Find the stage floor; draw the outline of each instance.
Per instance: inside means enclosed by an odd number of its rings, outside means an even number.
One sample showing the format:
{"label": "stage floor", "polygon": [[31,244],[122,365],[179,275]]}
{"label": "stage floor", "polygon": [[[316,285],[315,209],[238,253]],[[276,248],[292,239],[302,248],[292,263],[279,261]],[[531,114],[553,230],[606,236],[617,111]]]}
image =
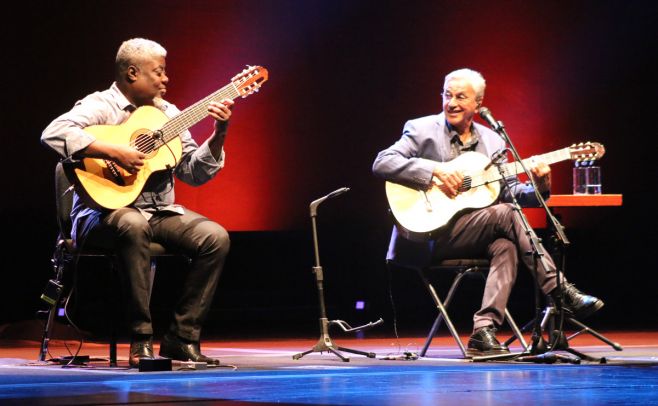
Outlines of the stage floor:
{"label": "stage floor", "polygon": [[[203,353],[220,358],[222,366],[204,370],[180,370],[168,372],[140,372],[127,366],[128,343],[119,344],[119,367],[109,368],[107,360],[108,346],[103,343],[85,343],[79,355],[89,355],[92,361],[85,366],[63,368],[58,364],[37,362],[40,343],[32,341],[0,341],[0,404],[52,404],[71,405],[94,404],[286,404],[357,405],[485,404],[554,404],[558,402],[593,405],[610,404],[658,404],[658,332],[633,332],[611,331],[602,334],[623,346],[623,351],[617,351],[586,333],[570,341],[570,347],[593,357],[604,357],[606,363],[584,361],[579,364],[561,362],[546,364],[513,361],[473,362],[464,359],[451,337],[436,337],[425,358],[411,359],[422,347],[424,337],[350,339],[338,334],[332,337],[334,345],[375,353],[376,359],[342,352],[351,359],[345,363],[332,353],[312,353],[294,361],[292,355],[313,348],[318,339],[216,340],[203,342]],[[56,358],[68,355],[66,344],[72,352],[76,350],[78,342],[55,340],[50,343],[50,356]],[[504,339],[508,334],[502,333],[498,336]],[[521,350],[516,344],[511,350]]]}

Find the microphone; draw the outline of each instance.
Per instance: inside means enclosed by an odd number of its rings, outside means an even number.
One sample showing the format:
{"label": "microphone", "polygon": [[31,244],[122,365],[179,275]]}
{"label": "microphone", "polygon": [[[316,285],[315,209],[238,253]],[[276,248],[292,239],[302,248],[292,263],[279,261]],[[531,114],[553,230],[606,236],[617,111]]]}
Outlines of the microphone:
{"label": "microphone", "polygon": [[316,215],[317,211],[317,207],[324,201],[328,199],[336,197],[350,190],[350,188],[346,187],[342,187],[332,192],[327,195],[313,201],[311,203],[309,207],[312,218]]}
{"label": "microphone", "polygon": [[347,187],[343,187],[341,188],[336,190],[324,197],[328,198],[332,198],[344,193],[350,190],[351,189]]}
{"label": "microphone", "polygon": [[483,119],[488,123],[493,130],[497,132],[499,131],[503,128],[502,124],[494,119],[489,109],[485,107],[481,107],[479,110],[479,114],[481,117]]}
{"label": "microphone", "polygon": [[555,363],[558,359],[562,359],[555,353],[543,353],[545,354],[534,355],[522,356],[518,358],[518,361],[524,362],[531,362],[551,364]]}

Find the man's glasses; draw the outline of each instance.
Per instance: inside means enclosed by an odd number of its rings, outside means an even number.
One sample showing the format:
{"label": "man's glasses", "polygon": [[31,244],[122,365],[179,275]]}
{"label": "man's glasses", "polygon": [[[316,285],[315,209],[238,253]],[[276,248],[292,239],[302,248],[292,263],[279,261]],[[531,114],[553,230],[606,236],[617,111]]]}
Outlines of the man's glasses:
{"label": "man's glasses", "polygon": [[461,104],[466,102],[471,98],[463,94],[454,95],[451,93],[447,91],[446,91],[442,93],[442,97],[444,101],[449,101],[455,98],[459,104]]}

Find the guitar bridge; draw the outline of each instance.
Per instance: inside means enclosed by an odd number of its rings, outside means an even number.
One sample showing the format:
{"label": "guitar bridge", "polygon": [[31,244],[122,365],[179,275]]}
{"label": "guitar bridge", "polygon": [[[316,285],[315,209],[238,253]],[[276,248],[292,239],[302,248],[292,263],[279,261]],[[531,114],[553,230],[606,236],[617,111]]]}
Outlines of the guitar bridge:
{"label": "guitar bridge", "polygon": [[465,192],[471,189],[472,185],[472,180],[471,176],[465,176],[461,185],[459,189],[459,192]]}
{"label": "guitar bridge", "polygon": [[119,170],[114,162],[106,160],[104,160],[111,175],[114,180],[114,182],[120,186],[125,186],[125,182],[119,171]]}

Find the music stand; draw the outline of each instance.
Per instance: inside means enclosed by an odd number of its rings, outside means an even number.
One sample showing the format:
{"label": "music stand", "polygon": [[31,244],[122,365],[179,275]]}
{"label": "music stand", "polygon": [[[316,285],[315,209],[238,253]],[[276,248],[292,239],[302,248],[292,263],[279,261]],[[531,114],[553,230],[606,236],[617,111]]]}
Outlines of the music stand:
{"label": "music stand", "polygon": [[376,354],[372,352],[367,352],[338,346],[333,343],[329,334],[329,326],[333,325],[337,325],[345,332],[358,332],[378,325],[384,323],[381,318],[375,322],[371,322],[365,325],[356,327],[352,327],[343,320],[335,320],[329,321],[326,314],[326,310],[324,298],[323,277],[323,271],[320,264],[316,222],[317,212],[317,207],[326,199],[335,197],[350,190],[349,188],[343,187],[319,199],[313,201],[310,205],[310,214],[312,223],[313,241],[314,245],[315,265],[312,270],[316,277],[316,282],[320,311],[320,316],[319,320],[320,328],[320,338],[314,347],[309,350],[296,354],[292,356],[293,360],[298,360],[308,354],[315,352],[323,352],[328,351],[339,357],[343,362],[349,362],[349,358],[338,352],[342,351],[365,356],[369,358],[375,358]]}

